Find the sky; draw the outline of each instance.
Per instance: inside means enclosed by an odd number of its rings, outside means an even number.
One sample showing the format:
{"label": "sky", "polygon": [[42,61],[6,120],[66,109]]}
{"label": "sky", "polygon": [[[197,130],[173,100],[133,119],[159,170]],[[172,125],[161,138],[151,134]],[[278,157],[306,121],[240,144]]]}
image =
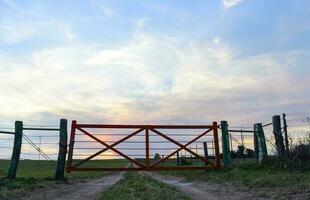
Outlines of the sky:
{"label": "sky", "polygon": [[80,122],[114,124],[210,124],[214,121],[227,120],[230,126],[251,126],[259,122],[270,122],[273,115],[287,113],[293,123],[303,123],[305,118],[309,115],[310,107],[310,0],[211,0],[180,1],[155,0],[145,1],[139,0],[75,1],[26,1],[0,0],[0,7],[0,127],[13,126],[14,120],[22,120],[27,124],[36,124],[51,125],[58,124],[60,118],[74,119]]}

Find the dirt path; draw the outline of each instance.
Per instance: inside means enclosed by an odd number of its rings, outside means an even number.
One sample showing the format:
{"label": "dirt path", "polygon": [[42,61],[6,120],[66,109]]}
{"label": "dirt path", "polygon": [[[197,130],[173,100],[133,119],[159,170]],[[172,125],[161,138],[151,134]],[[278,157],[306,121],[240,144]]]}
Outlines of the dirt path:
{"label": "dirt path", "polygon": [[51,186],[47,188],[42,189],[35,191],[30,195],[20,198],[24,200],[28,199],[37,200],[68,200],[66,199],[75,200],[86,200],[84,199],[90,200],[95,199],[96,195],[101,192],[106,190],[117,182],[122,179],[124,172],[120,172],[116,173],[110,174],[96,180],[86,181],[73,182],[69,182],[69,184],[62,184]]}
{"label": "dirt path", "polygon": [[256,197],[251,193],[241,189],[242,188],[238,188],[231,186],[223,186],[223,185],[206,182],[198,182],[194,181],[190,182],[184,179],[179,177],[165,176],[160,175],[156,173],[146,173],[150,176],[156,180],[175,187],[178,190],[182,192],[189,197],[194,200],[220,200],[224,199],[237,200],[260,199],[261,200],[267,198],[260,198]]}

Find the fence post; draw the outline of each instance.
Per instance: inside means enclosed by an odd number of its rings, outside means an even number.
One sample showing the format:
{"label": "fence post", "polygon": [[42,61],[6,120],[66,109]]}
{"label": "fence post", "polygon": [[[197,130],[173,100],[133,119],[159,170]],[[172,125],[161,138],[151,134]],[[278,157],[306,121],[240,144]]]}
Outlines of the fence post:
{"label": "fence post", "polygon": [[60,120],[59,139],[59,149],[57,163],[55,175],[55,179],[61,180],[59,179],[64,179],[64,174],[66,158],[67,148],[67,121],[66,119],[62,119]]}
{"label": "fence post", "polygon": [[[204,154],[205,159],[208,161],[208,151],[207,142],[203,142]],[[208,162],[205,162],[205,166],[209,165],[208,164]]]}
{"label": "fence post", "polygon": [[254,135],[253,133],[254,139],[253,137],[254,141],[254,148],[256,161],[259,162],[259,155],[258,140],[258,134],[256,130],[257,128],[255,123],[254,126]]}
{"label": "fence post", "polygon": [[229,143],[229,138],[228,125],[227,121],[221,121],[222,140],[222,149],[223,159],[223,163],[224,167],[228,167],[231,166],[231,159]]}
{"label": "fence post", "polygon": [[285,154],[285,150],[284,145],[283,138],[281,130],[281,119],[279,115],[275,115],[277,116],[273,116],[272,120],[273,122],[273,132],[275,139],[276,146],[279,157],[283,157]]}
{"label": "fence post", "polygon": [[23,122],[21,121],[16,121],[15,124],[15,130],[14,141],[14,145],[11,159],[8,171],[7,177],[10,178],[15,178],[17,170],[20,157],[21,148],[22,144],[23,126]]}
{"label": "fence post", "polygon": [[220,168],[221,166],[221,160],[219,150],[219,146],[218,131],[218,127],[217,122],[213,122],[213,126],[214,140],[215,156],[215,164],[216,168]]}
{"label": "fence post", "polygon": [[177,152],[177,166],[181,165],[180,164],[179,152]]}
{"label": "fence post", "polygon": [[259,123],[254,125],[254,132],[256,135],[256,142],[258,151],[257,155],[258,155],[257,159],[259,163],[262,163],[267,157],[267,149],[265,137],[262,125],[263,124]]}
{"label": "fence post", "polygon": [[286,115],[287,114],[283,113],[283,124],[284,128],[283,126],[284,131],[285,141],[285,145],[287,154],[289,154],[289,142],[288,135],[287,126]]}

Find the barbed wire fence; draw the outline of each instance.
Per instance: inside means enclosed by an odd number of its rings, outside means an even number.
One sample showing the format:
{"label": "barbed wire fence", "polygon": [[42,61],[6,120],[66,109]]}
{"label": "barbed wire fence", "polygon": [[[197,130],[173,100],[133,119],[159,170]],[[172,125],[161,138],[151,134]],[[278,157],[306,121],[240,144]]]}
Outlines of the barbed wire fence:
{"label": "barbed wire fence", "polygon": [[[56,169],[55,178],[60,179],[64,178],[63,173],[64,171],[65,155],[60,155],[60,150],[65,151],[66,153],[67,143],[67,120],[61,118],[60,125],[48,126],[38,125],[24,124],[20,121],[15,121],[15,128],[10,127],[6,126],[4,127],[0,127],[0,149],[4,149],[6,151],[1,151],[0,158],[3,165],[8,165],[9,167],[7,176],[10,178],[15,178],[18,164],[20,160],[22,161],[33,160],[38,161],[32,166],[36,169],[41,170],[48,165],[49,165],[51,169]],[[2,167],[1,172],[3,175],[7,173]],[[64,143],[64,138],[65,140],[65,144],[63,147],[60,142]],[[42,160],[45,160],[49,162],[38,162]],[[61,171],[60,168],[64,168]],[[60,162],[60,157],[62,157]]]}
{"label": "barbed wire fence", "polygon": [[[282,114],[281,119],[281,132],[284,136],[284,142],[286,142],[285,139],[286,137],[288,141],[288,148],[291,148],[295,145],[299,144],[305,138],[310,138],[310,118],[307,114],[303,113],[290,113],[288,114]],[[254,136],[253,126],[229,126],[229,134],[230,148],[231,152],[236,153],[247,150],[251,152],[251,150],[255,151]],[[276,156],[278,152],[277,151],[276,143],[274,133],[272,119],[268,120],[264,120],[262,124],[265,136],[267,151],[269,156]],[[236,163],[241,160],[244,162],[245,158],[253,158],[253,156],[246,157],[242,157],[241,155],[242,159],[238,158],[231,160]],[[285,136],[285,131],[287,132],[287,136]],[[252,160],[248,159],[246,160]]]}
{"label": "barbed wire fence", "polygon": [[[56,160],[58,159],[60,146],[59,141],[59,133],[60,129],[59,125],[52,125],[48,126],[29,124],[26,123],[22,128],[22,140],[20,155],[20,160],[46,160],[49,165],[55,167],[57,163]],[[229,139],[230,151],[236,154],[242,150],[246,156],[232,160],[236,162],[247,160],[255,161],[255,155],[253,158],[253,150],[255,153],[254,130],[254,126],[233,126],[229,126]],[[290,146],[297,144],[305,137],[310,137],[310,119],[306,113],[287,113],[281,117],[282,124],[281,128],[281,132],[284,133],[287,131],[287,137]],[[1,160],[8,165],[10,160],[13,158],[12,153],[14,146],[16,130],[16,127],[2,125],[0,128],[0,160]],[[277,150],[276,143],[273,131],[273,123],[271,119],[269,120],[266,119],[262,125],[264,131],[268,155],[273,156],[277,155]],[[190,147],[193,151],[198,152],[203,154],[203,148],[202,143]],[[209,154],[214,156],[214,147],[213,145],[214,141],[210,140],[207,149],[209,149]],[[186,151],[179,151],[180,156],[187,156]],[[7,174],[3,167],[0,171],[1,174]],[[222,140],[220,140],[220,147],[222,144]],[[287,122],[284,124],[284,120]],[[66,145],[67,143],[67,137],[66,139]]]}

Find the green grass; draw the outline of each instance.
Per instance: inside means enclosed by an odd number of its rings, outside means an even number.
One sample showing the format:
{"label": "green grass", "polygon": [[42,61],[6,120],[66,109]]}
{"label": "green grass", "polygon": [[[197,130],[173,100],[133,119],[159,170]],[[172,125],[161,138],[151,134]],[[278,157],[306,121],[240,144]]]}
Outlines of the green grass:
{"label": "green grass", "polygon": [[[16,194],[21,195],[26,192],[33,189],[47,186],[53,184],[57,184],[64,183],[61,181],[54,181],[54,175],[55,171],[56,161],[47,161],[25,160],[21,160],[19,164],[17,174],[17,178],[10,180],[6,178],[7,169],[10,161],[4,160],[0,160],[0,199],[14,199]],[[92,179],[101,177],[107,174],[103,172],[73,172],[65,175],[68,180]],[[89,167],[122,167],[128,163],[124,160],[118,160],[99,160],[90,161],[88,164]]]}
{"label": "green grass", "polygon": [[202,171],[204,170],[192,171],[171,171],[159,172],[164,175],[169,175],[180,176],[185,178],[189,180],[194,180],[212,182],[224,184],[230,184],[234,185],[238,187],[246,187],[251,190],[259,191],[263,195],[261,196],[268,195],[277,198],[282,195],[285,194],[289,195],[302,192],[304,193],[308,193],[310,199],[310,171],[300,171],[290,172],[282,169],[264,166],[256,164],[240,164],[230,169],[214,170]]}
{"label": "green grass", "polygon": [[159,182],[146,175],[141,174],[134,172],[126,173],[124,178],[109,189],[101,194],[95,199],[100,200],[161,200],[165,199],[174,200],[189,200],[189,198],[180,193],[174,188],[167,185]]}

